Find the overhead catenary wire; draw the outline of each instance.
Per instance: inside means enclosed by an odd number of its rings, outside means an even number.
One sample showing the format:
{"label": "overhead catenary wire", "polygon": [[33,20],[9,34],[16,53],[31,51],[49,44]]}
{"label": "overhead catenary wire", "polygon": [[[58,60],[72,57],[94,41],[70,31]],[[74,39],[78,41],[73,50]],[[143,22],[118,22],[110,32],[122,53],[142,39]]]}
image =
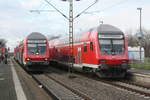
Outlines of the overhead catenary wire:
{"label": "overhead catenary wire", "polygon": [[48,4],[47,5],[44,1],[39,9],[44,9]]}
{"label": "overhead catenary wire", "polygon": [[[30,12],[38,12],[36,13],[45,12],[55,12],[55,11],[56,9],[57,13],[58,12],[64,17],[68,20],[70,19],[58,9],[51,3],[47,0],[43,0],[46,2],[52,7],[54,8],[55,10],[35,10],[30,10]],[[73,19],[75,19],[82,15],[83,13],[87,13],[85,12],[99,1],[100,0],[95,0],[95,2],[93,3],[85,9],[75,16]],[[45,6],[44,5],[44,7],[45,7]]]}
{"label": "overhead catenary wire", "polygon": [[69,20],[69,18],[59,10],[52,4],[47,0],[43,0],[46,2],[58,12],[64,17],[68,20]]}
{"label": "overhead catenary wire", "polygon": [[[32,14],[32,12],[36,12],[40,14],[40,12],[46,12],[51,10],[49,10],[45,11],[47,10],[43,10],[44,9],[47,4],[43,3],[41,3],[38,9],[30,10],[29,10]],[[39,9],[43,9],[41,10]]]}
{"label": "overhead catenary wire", "polygon": [[55,12],[55,10],[30,10],[30,12],[36,12],[40,14],[40,12]]}
{"label": "overhead catenary wire", "polygon": [[93,11],[89,12],[84,12],[85,14],[89,14],[98,13],[103,11],[108,10],[116,6],[118,6],[128,1],[129,0],[122,0],[118,2],[109,6],[109,7],[104,8],[100,10]]}
{"label": "overhead catenary wire", "polygon": [[80,16],[82,15],[80,14],[84,14],[83,13],[94,5],[99,1],[97,0],[95,0],[95,2],[89,6],[81,12],[76,16],[73,18],[75,19]]}

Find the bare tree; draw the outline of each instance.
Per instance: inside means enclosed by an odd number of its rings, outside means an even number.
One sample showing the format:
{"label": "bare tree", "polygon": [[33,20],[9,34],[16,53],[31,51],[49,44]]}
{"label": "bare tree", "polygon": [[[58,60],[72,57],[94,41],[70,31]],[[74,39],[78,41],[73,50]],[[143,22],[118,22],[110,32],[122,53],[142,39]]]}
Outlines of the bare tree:
{"label": "bare tree", "polygon": [[134,47],[132,46],[138,46],[138,41],[136,37],[133,33],[131,29],[129,29],[124,33],[128,35],[128,46]]}
{"label": "bare tree", "polygon": [[[144,48],[145,52],[145,57],[150,57],[150,30],[147,30],[143,28],[142,31],[144,36],[141,40],[140,43],[141,41],[141,46]],[[137,34],[132,34],[132,31],[131,30],[127,30],[126,33],[127,35],[128,33],[128,45],[133,47],[134,46],[139,46],[139,41],[136,35]],[[139,30],[139,28],[137,31],[138,34]]]}
{"label": "bare tree", "polygon": [[141,42],[143,49],[144,47],[145,53],[145,57],[150,57],[150,30],[142,29],[144,36],[144,37]]}
{"label": "bare tree", "polygon": [[134,46],[138,46],[138,41],[136,37],[134,37],[136,36],[131,34],[129,35],[128,36],[128,45],[132,47]]}

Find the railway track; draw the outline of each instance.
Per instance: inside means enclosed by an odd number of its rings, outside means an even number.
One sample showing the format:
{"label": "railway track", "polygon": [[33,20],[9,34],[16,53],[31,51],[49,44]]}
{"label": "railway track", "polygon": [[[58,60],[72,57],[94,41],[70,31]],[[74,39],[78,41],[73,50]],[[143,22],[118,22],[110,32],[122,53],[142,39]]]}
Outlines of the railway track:
{"label": "railway track", "polygon": [[56,82],[60,84],[69,90],[76,94],[82,98],[84,99],[82,100],[91,100],[93,99],[87,96],[87,95],[80,92],[79,91],[67,86],[67,85],[64,84],[56,80],[49,75],[45,75]]}
{"label": "railway track", "polygon": [[[39,87],[44,89],[51,97],[57,100],[93,100],[93,99],[82,93],[74,89],[73,88],[66,85],[53,78],[49,75],[46,74],[34,73],[35,74],[31,74],[32,78],[39,84]],[[17,62],[13,60],[13,63],[18,64],[16,65],[20,66]]]}
{"label": "railway track", "polygon": [[[129,92],[133,92],[131,93],[136,94],[142,96],[146,98],[150,98],[150,88],[143,85],[137,84],[133,82],[125,81],[111,81],[103,79],[95,79],[94,77],[94,80],[101,82],[102,82],[109,85],[114,86],[121,89],[126,90]],[[57,80],[56,80],[49,75],[46,74],[45,76],[52,80],[61,85],[75,94],[79,97],[81,98],[79,99],[88,100],[93,100],[86,95],[81,93],[76,90],[72,89],[74,88],[69,87],[66,85],[62,83]],[[62,100],[61,98],[60,100]]]}
{"label": "railway track", "polygon": [[92,98],[88,97],[88,96],[72,88],[67,86],[67,85],[64,84],[51,77],[50,75],[45,74],[43,75],[32,75],[33,78],[42,86],[43,86],[43,87],[48,93],[54,97],[54,99],[61,100],[92,100]]}
{"label": "railway track", "polygon": [[90,75],[90,76],[86,74],[81,73],[77,73],[80,74],[82,76],[84,76],[88,78],[90,78],[103,83],[116,87],[121,89],[126,90],[129,92],[133,92],[131,93],[136,94],[142,96],[146,98],[150,98],[150,87],[146,86],[143,84],[138,83],[130,81],[129,79],[129,81],[125,79],[126,80],[115,80],[109,79],[111,80],[104,79],[100,79],[94,75],[94,77]]}
{"label": "railway track", "polygon": [[97,77],[94,76],[96,75],[92,76],[90,74],[90,76],[86,74],[81,73],[77,73],[80,74],[82,76],[84,76],[88,78],[90,78],[103,83],[106,84],[116,87],[121,89],[126,90],[129,92],[132,92],[133,94],[137,94],[141,96],[144,96],[146,98],[150,98],[150,87],[146,86],[143,84],[138,83],[130,81],[131,80],[125,80],[127,79],[123,80],[115,80],[109,79],[111,80],[104,79],[100,79]]}
{"label": "railway track", "polygon": [[148,88],[143,85],[136,84],[131,82],[123,81],[112,81],[100,79],[96,79],[97,81],[102,82],[106,84],[114,86],[121,89],[126,90],[129,92],[133,92],[132,93],[140,95],[145,97],[146,98],[150,98],[150,88]]}
{"label": "railway track", "polygon": [[142,84],[132,81],[123,80],[120,82],[122,82],[133,85],[139,87],[149,90],[150,90],[150,86],[144,85],[144,83]]}
{"label": "railway track", "polygon": [[116,87],[121,89],[126,90],[131,93],[141,96],[145,98],[150,98],[150,88],[146,86],[143,84],[138,84],[131,81],[123,80],[115,80],[109,79],[111,80],[103,79],[99,79],[98,77],[94,77],[90,75],[90,76],[86,74],[78,73],[79,74],[82,76],[84,76],[88,78],[90,78],[103,83],[106,84]]}
{"label": "railway track", "polygon": [[21,84],[23,88],[25,93],[28,100],[53,100],[53,99],[45,90],[41,88],[40,90],[39,85],[33,78],[32,78],[30,74],[25,71],[15,60],[11,58],[9,61],[9,63],[13,65],[14,68],[15,66],[15,69],[19,77],[19,79],[21,82]]}
{"label": "railway track", "polygon": [[90,74],[90,76],[86,74],[79,73],[79,74],[88,78],[90,78],[103,83],[106,84],[116,87],[121,89],[126,90],[129,92],[133,92],[132,93],[140,95],[145,97],[146,98],[150,98],[150,86],[145,85],[141,83],[141,84],[136,82],[124,79],[125,80],[120,79],[122,80],[117,80],[113,79],[115,80],[111,79],[101,79],[94,75],[95,76],[91,76]]}
{"label": "railway track", "polygon": [[131,79],[129,80],[137,81],[135,82],[139,83],[137,82],[144,83],[144,85],[148,88],[150,88],[150,84],[149,86],[150,80],[150,74],[146,73],[138,72],[130,72],[130,70],[128,76],[131,76],[129,78]]}
{"label": "railway track", "polygon": [[113,79],[115,80],[111,79],[101,79],[98,77],[94,75],[94,76],[89,75],[81,73],[77,73],[88,78],[93,79],[97,81],[102,82],[102,83],[110,85],[121,89],[127,90],[129,92],[133,92],[131,93],[137,94],[143,96],[145,96],[145,98],[150,98],[150,86],[144,85],[143,83],[139,83],[129,80],[126,79],[122,80],[123,79],[119,80],[117,80]]}
{"label": "railway track", "polygon": [[[34,79],[38,82],[40,86],[42,86],[45,91],[56,99],[59,100],[64,100],[68,99],[75,100],[73,99],[78,100],[91,100],[93,99],[87,96],[87,95],[82,93],[77,90],[73,89],[73,88],[68,86],[61,82],[62,81],[57,80],[49,74],[34,74],[32,75],[33,79]],[[142,96],[145,98],[150,98],[150,88],[146,87],[143,85],[138,84],[124,80],[120,81],[121,80],[117,81],[112,81],[103,79],[95,78],[92,76],[88,76],[84,74],[84,75],[82,74],[81,76],[85,76],[89,78],[93,79],[99,82],[113,86],[124,90],[128,90],[127,91],[137,95]]]}
{"label": "railway track", "polygon": [[[150,98],[150,88],[143,85],[132,82],[125,80],[123,80],[119,81],[121,80],[115,81],[117,80],[113,81],[102,79],[97,79],[93,78],[97,81],[102,82],[109,85],[114,86],[121,89],[126,90],[129,92],[130,92],[137,95],[141,96],[145,98]],[[54,79],[52,77],[48,76],[48,77],[53,79],[53,80],[58,81]],[[84,95],[81,97],[85,98],[86,98],[86,96],[84,97]],[[84,100],[90,100],[88,98]]]}

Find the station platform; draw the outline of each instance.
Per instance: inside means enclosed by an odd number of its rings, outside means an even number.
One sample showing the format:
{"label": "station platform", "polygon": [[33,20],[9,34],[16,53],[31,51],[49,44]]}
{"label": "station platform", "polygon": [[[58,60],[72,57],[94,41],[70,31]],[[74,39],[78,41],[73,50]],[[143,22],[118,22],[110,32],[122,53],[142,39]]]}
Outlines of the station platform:
{"label": "station platform", "polygon": [[150,70],[146,70],[142,69],[130,68],[132,69],[128,70],[128,72],[135,73],[143,74],[150,75]]}
{"label": "station platform", "polygon": [[6,64],[0,63],[0,100],[17,100],[17,97],[14,84],[13,79],[12,71],[11,70],[11,66],[8,64]]}

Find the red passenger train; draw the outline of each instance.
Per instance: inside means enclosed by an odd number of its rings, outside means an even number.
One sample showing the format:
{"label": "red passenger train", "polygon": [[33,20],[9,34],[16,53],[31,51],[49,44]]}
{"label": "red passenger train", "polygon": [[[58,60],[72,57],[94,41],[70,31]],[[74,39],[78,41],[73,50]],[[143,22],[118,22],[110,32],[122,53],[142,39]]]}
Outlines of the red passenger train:
{"label": "red passenger train", "polygon": [[[48,41],[46,37],[40,33],[36,32],[34,32],[29,35],[21,42],[20,43],[14,50],[14,57],[20,64],[24,65],[25,68],[29,71],[41,71],[47,67],[44,67],[50,64],[49,63],[49,46]],[[43,66],[44,64],[45,66]]]}
{"label": "red passenger train", "polygon": [[[74,43],[73,56],[74,68],[77,69],[84,71],[94,72],[95,73],[100,77],[124,77],[126,73],[126,72],[130,67],[129,68],[128,48],[128,43],[127,38],[120,29],[117,28],[111,25],[105,24],[101,24],[99,27],[91,29],[88,31],[78,35],[74,36]],[[69,45],[68,38],[64,38],[66,39],[61,39],[53,40],[49,41],[50,51],[50,55],[52,58],[51,60],[63,63],[69,63],[69,57],[71,54],[71,49],[69,49]]]}

